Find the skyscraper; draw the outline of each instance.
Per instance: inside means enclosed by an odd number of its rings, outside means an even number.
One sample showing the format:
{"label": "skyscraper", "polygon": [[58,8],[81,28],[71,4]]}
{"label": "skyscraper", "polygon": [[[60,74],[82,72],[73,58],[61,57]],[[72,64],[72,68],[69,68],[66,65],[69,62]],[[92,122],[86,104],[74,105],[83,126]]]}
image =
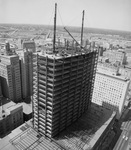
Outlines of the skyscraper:
{"label": "skyscraper", "polygon": [[49,137],[53,137],[68,126],[78,119],[88,108],[91,102],[94,82],[95,75],[98,55],[98,51],[87,51],[80,52],[74,52],[73,55],[68,53],[64,54],[65,53],[53,54],[55,53],[45,54],[47,53],[36,55],[38,54],[33,55],[33,106],[33,112],[34,128],[37,129],[40,134],[48,135]]}
{"label": "skyscraper", "polygon": [[21,81],[20,74],[19,57],[16,55],[0,55],[0,76],[1,80],[2,92],[3,96],[10,99],[11,100],[15,102],[17,102],[21,100]]}
{"label": "skyscraper", "polygon": [[31,95],[32,97],[32,72],[33,74],[32,67],[32,51],[24,50],[22,49],[15,52],[19,55],[20,63],[21,79],[22,83],[21,81],[22,87],[22,98],[25,99],[26,102],[26,98],[30,97]]}

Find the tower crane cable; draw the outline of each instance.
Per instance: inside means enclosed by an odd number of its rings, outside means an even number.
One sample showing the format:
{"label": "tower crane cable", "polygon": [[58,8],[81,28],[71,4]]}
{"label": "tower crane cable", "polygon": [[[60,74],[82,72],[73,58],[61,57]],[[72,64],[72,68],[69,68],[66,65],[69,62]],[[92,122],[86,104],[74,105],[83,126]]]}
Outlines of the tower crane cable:
{"label": "tower crane cable", "polygon": [[47,25],[49,28],[50,24],[50,23],[53,17],[54,11],[54,9],[51,14],[50,19]]}
{"label": "tower crane cable", "polygon": [[60,17],[61,22],[63,27],[65,26],[61,16],[59,8],[58,9],[58,13]]}

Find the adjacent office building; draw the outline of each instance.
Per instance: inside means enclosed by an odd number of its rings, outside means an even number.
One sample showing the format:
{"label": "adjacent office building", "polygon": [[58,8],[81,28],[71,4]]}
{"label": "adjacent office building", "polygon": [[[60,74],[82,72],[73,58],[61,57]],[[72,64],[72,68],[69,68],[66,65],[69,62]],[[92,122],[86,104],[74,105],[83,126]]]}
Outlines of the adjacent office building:
{"label": "adjacent office building", "polygon": [[92,101],[93,102],[99,104],[97,105],[102,105],[102,106],[115,111],[117,112],[117,119],[120,118],[120,117],[122,113],[125,101],[126,96],[128,91],[129,85],[130,82],[128,78],[122,76],[117,74],[117,70],[116,69],[116,73],[108,70],[103,69],[103,68],[98,67],[97,69],[95,81],[93,94]]}
{"label": "adjacent office building", "polygon": [[34,127],[40,134],[50,136],[48,137],[53,137],[68,126],[78,119],[88,108],[91,102],[93,90],[98,54],[97,50],[91,51],[87,50],[82,52],[75,52],[71,53],[64,51],[61,53],[56,54],[52,53],[36,54],[33,55],[33,109],[33,113]]}
{"label": "adjacent office building", "polygon": [[10,99],[11,100],[15,102],[17,102],[21,100],[21,81],[20,74],[19,57],[16,55],[0,55],[0,74],[2,90],[3,96]]}
{"label": "adjacent office building", "polygon": [[32,68],[33,70],[32,57],[32,51],[20,49],[21,50],[17,50],[16,52],[19,56],[20,62],[20,67],[21,77],[22,93],[22,98],[25,99],[31,96],[32,96],[32,86],[33,88],[32,81],[33,83],[32,78],[33,72]]}

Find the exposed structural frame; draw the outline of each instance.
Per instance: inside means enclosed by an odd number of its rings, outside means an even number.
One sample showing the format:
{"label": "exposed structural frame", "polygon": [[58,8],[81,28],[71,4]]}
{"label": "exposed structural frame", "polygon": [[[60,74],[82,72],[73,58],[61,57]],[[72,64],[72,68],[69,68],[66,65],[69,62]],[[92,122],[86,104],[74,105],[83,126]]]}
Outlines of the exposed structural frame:
{"label": "exposed structural frame", "polygon": [[34,127],[40,134],[50,136],[48,137],[53,137],[68,126],[78,119],[88,108],[91,102],[94,84],[96,68],[97,65],[98,53],[96,50],[91,52],[85,53],[68,57],[54,58],[43,55],[33,55],[33,63],[34,69],[33,74],[33,111]]}

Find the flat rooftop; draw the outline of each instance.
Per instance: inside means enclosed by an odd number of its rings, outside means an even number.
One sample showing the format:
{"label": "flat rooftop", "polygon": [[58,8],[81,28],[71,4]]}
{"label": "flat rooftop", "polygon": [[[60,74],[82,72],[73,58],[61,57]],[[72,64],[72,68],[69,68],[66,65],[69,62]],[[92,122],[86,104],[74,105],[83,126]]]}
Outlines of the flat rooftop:
{"label": "flat rooftop", "polygon": [[0,58],[6,58],[10,59],[11,58],[18,57],[18,55],[14,54],[12,55],[0,55]]}
{"label": "flat rooftop", "polygon": [[17,128],[12,131],[10,131],[12,132],[5,137],[4,138],[0,138],[0,150],[16,150],[16,149],[10,142],[10,140],[14,138],[14,137],[17,138],[17,136],[21,134],[22,133],[24,133],[24,131],[29,131],[26,129],[29,129],[32,125],[31,120],[27,121],[29,122],[23,124]]}
{"label": "flat rooftop", "polygon": [[44,137],[39,137],[37,131],[35,131],[32,127],[32,119],[30,120],[14,130],[8,135],[2,139],[0,139],[0,150],[23,150],[28,149],[33,150],[31,149],[36,150],[61,150],[62,148],[56,143]]}
{"label": "flat rooftop", "polygon": [[0,150],[6,150],[10,148],[13,148],[10,150],[15,150],[15,148],[20,149],[28,149],[41,150],[45,149],[50,150],[62,150],[60,149],[67,150],[73,150],[86,149],[90,150],[94,145],[104,131],[108,125],[112,120],[115,117],[116,113],[111,111],[107,109],[92,103],[92,105],[90,109],[80,118],[74,123],[65,130],[64,129],[61,133],[51,140],[43,136],[39,137],[37,132],[32,128],[32,125],[27,125],[29,124],[27,123],[32,121],[29,121],[26,123],[22,125],[16,129],[12,131],[12,133],[7,136],[0,141]]}
{"label": "flat rooftop", "polygon": [[102,68],[97,68],[96,73],[101,74],[105,76],[106,76],[117,79],[123,81],[129,81],[129,78],[125,76],[119,75],[117,75],[113,72],[111,72]]}
{"label": "flat rooftop", "polygon": [[24,102],[20,102],[22,103],[18,103],[21,104],[23,107],[23,113],[27,114],[31,114],[32,112],[32,104],[30,104],[32,103],[28,104]]}
{"label": "flat rooftop", "polygon": [[[0,103],[0,120],[4,119],[3,118],[3,114],[4,116],[5,117],[7,116],[10,115],[10,111],[14,110],[22,106],[22,105],[14,103],[15,102],[11,101],[7,98],[2,97],[2,105],[3,105],[2,107]],[[2,112],[3,109],[3,113]]]}

